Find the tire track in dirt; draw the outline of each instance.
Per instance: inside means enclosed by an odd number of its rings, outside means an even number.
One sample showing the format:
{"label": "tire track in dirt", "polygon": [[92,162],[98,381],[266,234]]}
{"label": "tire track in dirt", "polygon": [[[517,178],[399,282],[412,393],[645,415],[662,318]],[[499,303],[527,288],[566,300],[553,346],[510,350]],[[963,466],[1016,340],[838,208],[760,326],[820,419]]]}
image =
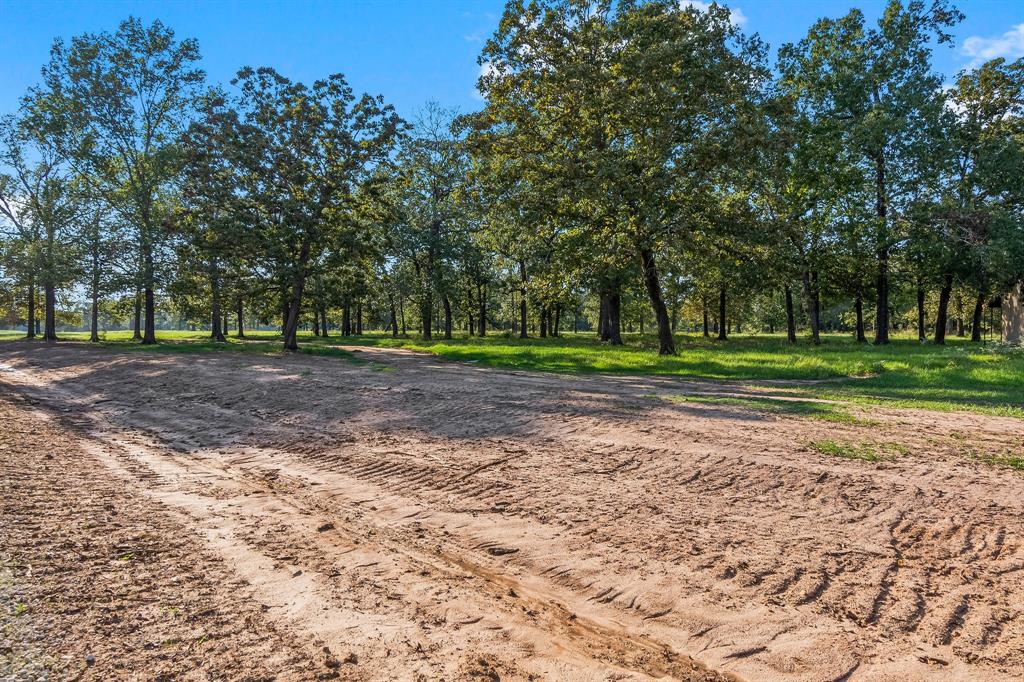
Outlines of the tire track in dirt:
{"label": "tire track in dirt", "polygon": [[342,676],[331,664],[335,661],[310,640],[300,641],[269,624],[243,583],[185,529],[137,492],[127,479],[113,474],[83,450],[83,441],[47,413],[4,387],[0,394],[0,582],[0,679],[15,682],[32,680],[191,679],[252,679],[254,672],[285,681],[332,679]]}
{"label": "tire track in dirt", "polygon": [[[613,622],[604,624],[575,614],[553,598],[459,554],[428,549],[432,541],[396,535],[372,520],[338,516],[339,496],[306,491],[302,482],[276,468],[278,453],[243,457],[239,469],[205,457],[178,455],[140,434],[110,429],[103,418],[95,417],[87,428],[86,450],[120,476],[132,481],[205,539],[208,547],[222,556],[255,592],[268,616],[335,649],[342,647],[358,651],[362,669],[379,679],[410,675],[428,679],[473,677],[481,666],[507,679],[607,679],[609,674],[621,679],[670,678],[695,681],[723,679],[650,638],[629,634]],[[40,402],[52,403],[57,396],[37,388],[31,391]],[[494,547],[480,547],[486,555],[502,556]],[[74,422],[79,429],[89,417],[80,413]],[[364,502],[345,500],[351,513]],[[316,527],[310,518],[333,519]]]}
{"label": "tire track in dirt", "polygon": [[[272,482],[281,497],[360,520],[362,532],[395,536],[380,552],[390,556],[407,547],[441,547],[447,562],[465,556],[497,577],[515,577],[512,589],[525,599],[555,598],[573,613],[689,654],[752,679],[1005,679],[1024,674],[1020,641],[1024,641],[1021,476],[963,460],[942,436],[984,426],[984,440],[1002,446],[1019,438],[1019,422],[969,415],[878,411],[882,423],[869,429],[773,417],[730,406],[656,404],[644,396],[667,382],[577,380],[496,372],[400,355],[374,356],[394,369],[380,373],[315,357],[256,362],[217,357],[187,367],[179,358],[124,358],[83,377],[83,350],[65,349],[48,362],[33,355],[16,359],[39,385],[61,384],[67,405],[96,401],[113,428],[145,432],[158,450],[168,442],[189,455]],[[910,447],[910,455],[878,465],[830,460],[807,450],[806,440],[822,436],[895,440]],[[147,373],[152,382],[141,410],[132,372]],[[217,474],[190,470],[187,478],[216,480]],[[387,584],[388,573],[367,579]],[[936,426],[922,434],[918,422]]]}

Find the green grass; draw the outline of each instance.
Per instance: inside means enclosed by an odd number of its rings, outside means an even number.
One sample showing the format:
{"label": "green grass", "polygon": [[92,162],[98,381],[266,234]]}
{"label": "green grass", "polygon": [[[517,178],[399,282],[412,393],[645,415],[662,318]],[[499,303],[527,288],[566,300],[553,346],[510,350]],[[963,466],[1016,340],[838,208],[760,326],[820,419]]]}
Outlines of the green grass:
{"label": "green grass", "polygon": [[771,386],[778,394],[796,398],[819,398],[858,404],[951,411],[962,410],[1024,418],[1024,350],[972,344],[962,339],[949,339],[945,347],[919,343],[916,339],[896,339],[886,347],[856,343],[846,335],[825,335],[823,345],[815,347],[803,341],[793,347],[782,336],[738,335],[724,343],[694,335],[677,335],[677,357],[658,357],[653,336],[626,335],[626,346],[611,347],[597,341],[593,335],[568,335],[560,339],[521,339],[498,336],[429,341],[369,335],[347,342],[356,345],[399,347],[430,352],[446,358],[495,367],[576,374],[662,375],[739,382],[780,382]]}
{"label": "green grass", "polygon": [[1024,470],[1024,456],[1004,454],[999,455],[983,454],[976,454],[973,458],[987,464],[1011,468],[1018,470]]}
{"label": "green grass", "polygon": [[830,439],[809,442],[810,447],[825,455],[848,459],[872,462],[879,462],[908,452],[905,447],[896,443],[882,443],[878,444],[866,442],[855,443]]}
{"label": "green grass", "polygon": [[[942,347],[919,343],[916,339],[897,339],[886,347],[855,343],[848,335],[825,335],[823,345],[815,347],[804,341],[792,346],[780,335],[736,335],[725,343],[695,335],[677,335],[678,356],[658,357],[655,337],[625,334],[626,345],[615,348],[601,343],[591,334],[567,334],[561,338],[523,340],[495,332],[486,337],[428,341],[415,337],[393,339],[390,335],[372,333],[359,337],[321,339],[305,333],[300,340],[303,352],[353,359],[352,355],[338,345],[400,347],[432,353],[444,358],[493,367],[574,374],[662,375],[710,380],[764,383],[777,395],[808,399],[815,398],[858,404],[941,410],[965,410],[1024,418],[1024,350],[974,344],[955,338]],[[130,331],[106,333],[103,344],[136,351],[280,353],[280,336],[270,332],[251,332],[245,342],[233,339],[227,344],[211,344],[206,332],[158,332],[159,345],[145,347],[132,342]],[[844,419],[840,409],[805,406],[792,407],[819,418]],[[60,335],[69,340],[87,340],[87,333],[69,333]],[[762,404],[750,406],[767,410],[782,409]],[[18,334],[3,334],[0,338],[18,338]],[[376,363],[369,363],[373,369],[385,369]]]}
{"label": "green grass", "polygon": [[792,416],[857,426],[867,426],[878,425],[877,421],[857,416],[849,412],[843,405],[835,403],[786,399],[782,400],[766,397],[724,397],[712,396],[668,395],[661,397],[674,402],[738,406],[761,412],[786,416]]}
{"label": "green grass", "polygon": [[950,434],[957,444],[955,448],[960,456],[978,461],[987,464],[1020,470],[1024,470],[1024,437],[1018,438],[1017,442],[1000,451],[992,452],[985,452],[969,441],[966,435],[960,432],[954,432]]}

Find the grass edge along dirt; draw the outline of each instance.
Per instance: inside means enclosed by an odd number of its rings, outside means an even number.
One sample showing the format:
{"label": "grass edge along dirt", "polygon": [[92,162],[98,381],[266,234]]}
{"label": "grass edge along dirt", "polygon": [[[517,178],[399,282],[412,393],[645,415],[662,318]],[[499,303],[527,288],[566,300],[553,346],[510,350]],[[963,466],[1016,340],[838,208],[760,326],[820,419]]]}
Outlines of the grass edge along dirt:
{"label": "grass edge along dirt", "polygon": [[844,405],[834,402],[815,400],[803,400],[770,396],[738,397],[734,396],[682,395],[661,395],[650,394],[646,397],[657,398],[682,403],[697,403],[715,406],[735,406],[773,415],[799,417],[857,426],[871,426],[879,424],[878,421],[852,414]]}
{"label": "grass edge along dirt", "polygon": [[[396,337],[376,332],[354,337],[302,335],[300,352],[356,360],[348,348],[363,346],[394,347],[431,353],[444,358],[497,368],[571,374],[596,374],[675,377],[711,381],[759,384],[777,396],[838,401],[851,404],[950,411],[967,411],[1024,419],[1024,349],[1013,349],[990,344],[982,346],[953,338],[943,347],[920,343],[915,339],[896,339],[887,347],[856,343],[846,335],[826,335],[822,345],[789,344],[779,335],[738,335],[724,343],[694,335],[678,335],[678,356],[657,356],[653,336],[625,335],[626,345],[617,348],[600,343],[592,334],[566,334],[558,338],[521,340],[500,331],[483,338],[460,336],[450,340]],[[160,332],[156,346],[143,346],[131,341],[131,331],[106,333],[103,343],[113,347],[176,352],[245,351],[279,354],[281,337],[275,332],[248,332],[245,340],[231,338],[227,344],[213,343],[204,332]],[[63,334],[67,340],[87,340],[87,333]],[[0,339],[18,338],[3,334]]]}
{"label": "grass edge along dirt", "polygon": [[873,443],[865,441],[859,442],[852,442],[833,439],[823,439],[807,443],[811,448],[824,455],[847,459],[871,462],[879,462],[893,458],[898,455],[905,455],[908,451],[906,447],[897,443]]}

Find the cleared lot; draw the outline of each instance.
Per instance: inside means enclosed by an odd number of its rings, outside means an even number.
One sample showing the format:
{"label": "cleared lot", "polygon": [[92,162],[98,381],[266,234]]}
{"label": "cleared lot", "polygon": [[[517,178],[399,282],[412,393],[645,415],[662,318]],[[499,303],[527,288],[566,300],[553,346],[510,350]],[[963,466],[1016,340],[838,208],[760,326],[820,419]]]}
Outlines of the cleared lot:
{"label": "cleared lot", "polygon": [[[5,581],[13,642],[42,666],[46,657],[102,680],[124,666],[142,674],[168,661],[210,673],[389,678],[613,679],[881,680],[1002,679],[1024,676],[1024,474],[994,463],[1024,449],[1020,420],[973,414],[859,408],[841,421],[802,411],[764,409],[775,398],[759,388],[653,379],[551,376],[484,369],[397,350],[363,349],[364,365],[331,358],[121,353],[78,346],[47,348],[9,343],[0,356],[0,383],[3,431]],[[94,574],[102,594],[57,590],[88,562],[121,563]],[[146,642],[117,629],[127,616],[154,630]],[[857,447],[829,452],[823,441]],[[218,610],[201,617],[199,601]],[[231,649],[234,660],[209,653]]]}

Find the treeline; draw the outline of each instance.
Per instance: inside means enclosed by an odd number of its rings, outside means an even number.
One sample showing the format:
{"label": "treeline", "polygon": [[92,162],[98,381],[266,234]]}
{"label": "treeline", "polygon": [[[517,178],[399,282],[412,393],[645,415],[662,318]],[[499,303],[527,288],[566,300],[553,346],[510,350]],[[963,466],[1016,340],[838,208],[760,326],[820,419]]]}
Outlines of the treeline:
{"label": "treeline", "polygon": [[817,344],[824,329],[848,329],[860,340],[886,343],[895,327],[941,343],[949,330],[981,336],[985,310],[1024,276],[1024,61],[993,60],[945,82],[930,61],[963,15],[943,0],[891,2],[876,23],[857,11],[815,23],[802,41],[782,46],[774,62],[758,36],[742,33],[725,7],[683,7],[675,0],[510,2],[480,57],[482,110],[461,116],[430,103],[407,122],[379,97],[355,94],[340,74],[303,85],[269,68],[242,68],[230,84],[208,85],[194,40],[178,40],[170,28],[129,18],[113,33],[87,34],[55,43],[39,84],[24,95],[19,111],[0,120],[0,303],[9,320],[52,341],[83,299],[94,341],[103,322],[130,320],[142,343],[155,343],[157,327],[208,325],[215,340],[254,326],[280,326],[288,349],[296,349],[298,329],[355,335],[368,328],[449,337],[457,330],[483,335],[496,328],[525,337],[591,328],[614,345],[625,330],[657,334],[661,353],[675,353],[673,334],[681,328],[726,337],[731,330],[804,332]]}

